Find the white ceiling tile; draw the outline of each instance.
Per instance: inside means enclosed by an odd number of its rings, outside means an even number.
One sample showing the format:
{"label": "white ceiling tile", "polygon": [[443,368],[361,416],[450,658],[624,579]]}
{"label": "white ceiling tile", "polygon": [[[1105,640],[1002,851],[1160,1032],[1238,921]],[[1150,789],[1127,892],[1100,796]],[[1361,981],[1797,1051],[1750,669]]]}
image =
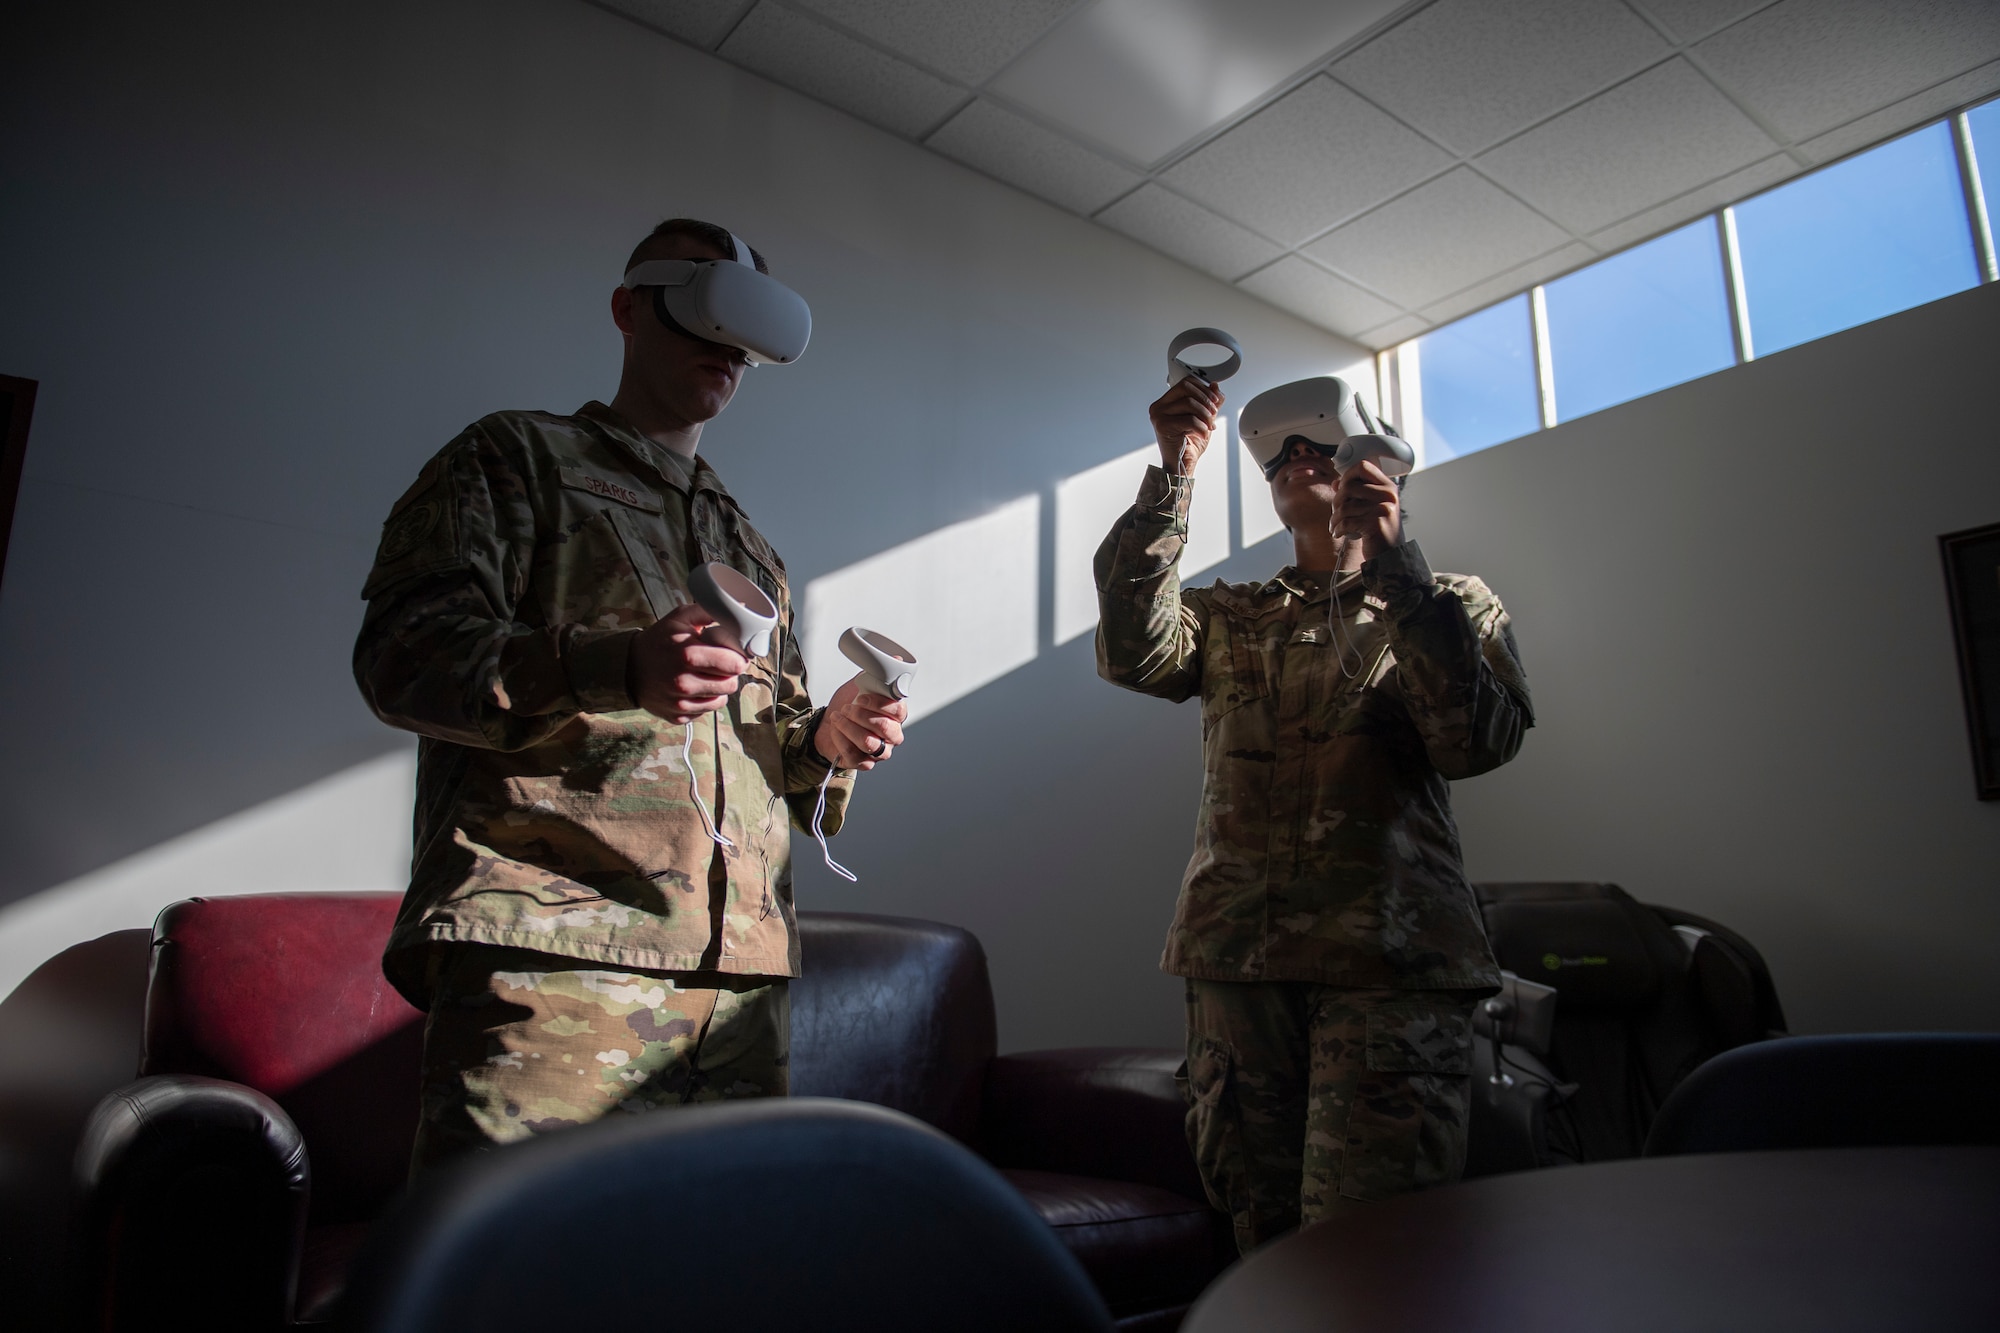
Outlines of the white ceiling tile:
{"label": "white ceiling tile", "polygon": [[2000,5],[1991,0],[1785,0],[1701,42],[1693,51],[1731,91],[1794,141],[1810,138],[2000,56]]}
{"label": "white ceiling tile", "polygon": [[1356,340],[1373,350],[1383,350],[1414,338],[1433,327],[1430,321],[1414,315],[1404,315],[1385,324],[1355,336]]}
{"label": "white ceiling tile", "polygon": [[1240,281],[1237,285],[1255,296],[1332,331],[1350,336],[1362,329],[1374,327],[1401,313],[1396,307],[1294,255],[1287,255],[1268,267]]}
{"label": "white ceiling tile", "polygon": [[1495,276],[1429,306],[1420,312],[1424,317],[1441,324],[1472,312],[1586,264],[1598,254],[1593,248],[1580,242],[1573,242],[1558,250]]}
{"label": "white ceiling tile", "polygon": [[1666,27],[1678,41],[1693,41],[1705,36],[1753,11],[1769,5],[1773,0],[1637,0],[1638,6]]}
{"label": "white ceiling tile", "polygon": [[1279,246],[1155,184],[1148,184],[1100,213],[1096,220],[1118,231],[1225,281],[1231,281],[1277,258],[1282,252]]}
{"label": "white ceiling tile", "polygon": [[967,106],[925,141],[928,146],[950,157],[1075,212],[1088,215],[1140,183],[1143,178],[1059,135],[982,99]]}
{"label": "white ceiling tile", "polygon": [[1788,153],[1779,153],[1589,235],[1588,240],[1605,253],[1619,250],[1673,229],[1703,215],[1746,198],[1804,170]]}
{"label": "white ceiling tile", "polygon": [[963,90],[808,17],[769,3],[761,3],[737,26],[717,51],[721,56],[791,88],[824,101],[900,135],[916,139],[939,122],[967,96]]}
{"label": "white ceiling tile", "polygon": [[1554,249],[1571,236],[1468,168],[1460,167],[1343,226],[1304,249],[1307,255],[1408,307],[1416,308],[1493,273]]}
{"label": "white ceiling tile", "polygon": [[1330,79],[1318,76],[1185,158],[1161,176],[1168,184],[1219,212],[1287,244],[1296,243],[1378,203],[1451,165],[1449,155]]}
{"label": "white ceiling tile", "polygon": [[1482,156],[1478,163],[1489,175],[1555,220],[1583,233],[1602,227],[1768,156],[1777,145],[1684,60],[1674,59],[1608,91]]}
{"label": "white ceiling tile", "polygon": [[619,13],[688,43],[712,51],[755,0],[589,0],[600,7]]}
{"label": "white ceiling tile", "polygon": [[1671,49],[1658,33],[1616,0],[1439,0],[1335,64],[1333,74],[1400,118],[1463,153],[1475,153],[1668,54]]}
{"label": "white ceiling tile", "polygon": [[1153,164],[1262,100],[1394,12],[1405,0],[1093,0],[998,75],[987,90],[1136,164]]}
{"label": "white ceiling tile", "polygon": [[1798,147],[1815,163],[1826,163],[1906,131],[2000,90],[2000,61],[1994,61],[1810,140]]}
{"label": "white ceiling tile", "polygon": [[1079,0],[1010,0],[1006,3],[967,3],[963,0],[792,0],[796,4],[831,19],[897,53],[969,85],[981,83],[1019,55],[1066,12],[1075,7]]}

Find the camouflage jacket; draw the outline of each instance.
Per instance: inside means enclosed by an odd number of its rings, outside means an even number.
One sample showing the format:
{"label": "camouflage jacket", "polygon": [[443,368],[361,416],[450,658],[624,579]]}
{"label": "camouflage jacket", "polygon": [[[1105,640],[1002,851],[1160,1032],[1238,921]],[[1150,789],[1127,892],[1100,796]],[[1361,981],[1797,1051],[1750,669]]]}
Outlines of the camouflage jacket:
{"label": "camouflage jacket", "polygon": [[[809,745],[815,715],[808,697],[783,564],[703,460],[688,466],[648,441],[605,406],[590,402],[574,416],[504,411],[475,422],[432,459],[390,513],[363,595],[369,603],[353,661],[359,687],[380,719],[421,736],[412,879],[384,961],[392,982],[421,1005],[426,942],[467,941],[514,946],[625,967],[797,976],[799,957],[791,888],[789,822],[808,819],[827,765]],[[626,681],[628,649],[640,630],[685,601],[691,564],[721,559],[756,580],[782,610],[770,655],[754,660],[727,708],[693,723],[693,766],[702,794],[733,850],[713,843],[691,798],[681,728],[636,708]],[[824,828],[837,831],[852,787],[851,773],[832,780]]]}
{"label": "camouflage jacket", "polygon": [[1413,541],[1337,580],[1343,634],[1337,644],[1329,626],[1329,592],[1289,568],[1270,581],[1183,591],[1176,573],[1194,481],[1150,468],[1135,506],[1120,519],[1095,555],[1101,617],[1097,640],[1099,673],[1115,684],[1174,701],[1201,697],[1205,774],[1195,843],[1161,966],[1171,974],[1217,980],[1296,980],[1363,988],[1458,989],[1496,986],[1497,971],[1463,867],[1446,781],[1487,771],[1514,756],[1533,715],[1505,611],[1479,579],[1431,573]]}

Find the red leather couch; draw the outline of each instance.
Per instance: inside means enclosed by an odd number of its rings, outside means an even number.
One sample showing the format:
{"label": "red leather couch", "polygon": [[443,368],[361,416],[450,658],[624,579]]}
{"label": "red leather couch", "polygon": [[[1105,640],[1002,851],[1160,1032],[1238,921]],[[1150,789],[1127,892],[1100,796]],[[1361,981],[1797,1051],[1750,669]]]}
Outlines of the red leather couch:
{"label": "red leather couch", "polygon": [[[175,1326],[278,1328],[326,1320],[367,1226],[402,1190],[414,1127],[422,1017],[385,983],[378,962],[399,896],[393,894],[249,896],[180,902],[155,926],[141,1080],[106,1097],[87,1127],[76,1165],[88,1325],[100,1329]],[[982,948],[969,932],[931,922],[836,913],[800,913],[805,976],[793,984],[792,1091],[872,1102],[910,1113],[979,1150],[1005,1174],[1083,1263],[1125,1329],[1168,1329],[1232,1254],[1226,1221],[1206,1205],[1184,1138],[1173,1051],[1067,1050],[996,1057],[993,1004]]]}

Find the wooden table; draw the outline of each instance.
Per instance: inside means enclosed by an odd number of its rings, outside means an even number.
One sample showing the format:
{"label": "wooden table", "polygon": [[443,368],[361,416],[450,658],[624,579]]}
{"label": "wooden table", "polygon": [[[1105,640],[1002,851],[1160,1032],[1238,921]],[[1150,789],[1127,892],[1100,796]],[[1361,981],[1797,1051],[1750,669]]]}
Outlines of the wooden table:
{"label": "wooden table", "polygon": [[1815,1333],[1916,1333],[1923,1330],[2000,1330],[2000,1147],[1839,1149],[1665,1157],[1491,1177],[1371,1205],[1356,1205],[1262,1249],[1226,1273],[1194,1307],[1182,1333],[1706,1333],[1811,1330]]}

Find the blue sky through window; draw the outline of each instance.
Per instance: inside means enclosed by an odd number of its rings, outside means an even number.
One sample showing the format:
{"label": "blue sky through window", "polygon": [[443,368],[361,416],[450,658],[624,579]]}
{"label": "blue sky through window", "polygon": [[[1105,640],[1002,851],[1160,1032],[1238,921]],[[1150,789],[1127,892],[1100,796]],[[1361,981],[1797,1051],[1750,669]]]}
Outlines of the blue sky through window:
{"label": "blue sky through window", "polygon": [[1759,357],[1977,285],[1978,275],[1949,126],[1942,122],[1768,192],[1735,208],[1754,351]]}
{"label": "blue sky through window", "polygon": [[1720,244],[1714,219],[1706,218],[1545,285],[1545,293],[1557,418],[1566,421],[1733,365],[1735,360]]}
{"label": "blue sky through window", "polygon": [[1427,464],[1434,464],[1534,431],[1540,426],[1528,297],[1524,294],[1440,328],[1418,340],[1418,357]]}

